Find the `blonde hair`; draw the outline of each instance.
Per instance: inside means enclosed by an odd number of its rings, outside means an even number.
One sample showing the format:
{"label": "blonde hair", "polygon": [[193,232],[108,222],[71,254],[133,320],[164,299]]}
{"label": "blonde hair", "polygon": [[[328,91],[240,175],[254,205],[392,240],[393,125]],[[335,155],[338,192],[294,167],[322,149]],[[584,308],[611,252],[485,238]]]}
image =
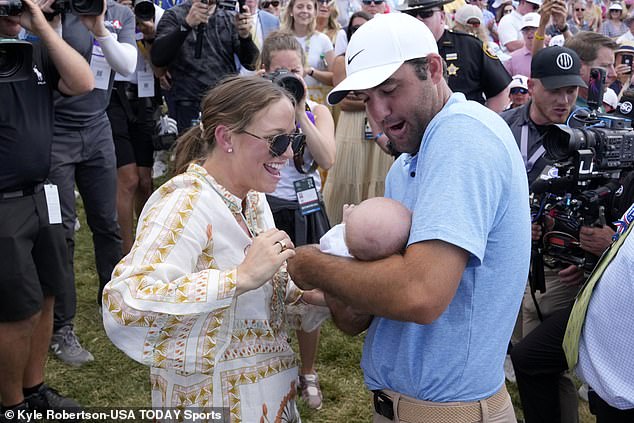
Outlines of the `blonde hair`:
{"label": "blonde hair", "polygon": [[201,124],[193,127],[183,134],[177,141],[175,148],[175,172],[179,174],[185,172],[190,163],[205,159],[215,146],[215,130],[220,125],[226,125],[231,131],[242,132],[250,125],[255,114],[273,103],[285,98],[295,104],[289,93],[283,88],[262,77],[231,76],[223,80],[206,94],[201,103]]}
{"label": "blonde hair", "polygon": [[[281,20],[280,29],[288,31],[294,33],[294,27],[295,21],[292,15],[292,11],[295,4],[297,0],[290,0],[285,8],[282,13]],[[314,18],[309,25],[308,30],[307,36],[311,35],[315,32],[316,26],[316,20],[318,7],[317,0],[312,0],[313,5],[315,11]]]}

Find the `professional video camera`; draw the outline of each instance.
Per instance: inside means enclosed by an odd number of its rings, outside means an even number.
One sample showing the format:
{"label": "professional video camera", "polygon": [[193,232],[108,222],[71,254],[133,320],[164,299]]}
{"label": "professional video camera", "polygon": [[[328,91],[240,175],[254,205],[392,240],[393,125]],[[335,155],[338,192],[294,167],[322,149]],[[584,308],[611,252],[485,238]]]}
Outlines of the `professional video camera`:
{"label": "professional video camera", "polygon": [[[614,219],[620,216],[622,205],[631,203],[634,199],[623,198],[624,190],[621,179],[623,172],[634,169],[634,132],[629,119],[598,113],[597,108],[602,103],[589,99],[590,111],[582,110],[574,112],[569,120],[582,124],[576,129],[565,125],[552,125],[544,136],[543,145],[546,151],[545,157],[553,161],[552,166],[547,167],[531,185],[533,222],[539,221],[546,215],[554,218],[555,227],[543,235],[543,243],[537,247],[538,253],[543,253],[564,263],[574,264],[590,272],[596,263],[596,259],[580,248],[579,231],[582,226],[606,225],[606,217]],[[536,280],[534,288],[542,291],[543,284]],[[595,88],[591,79],[589,93]],[[601,82],[598,93],[603,94]],[[598,79],[604,76],[599,72]]]}
{"label": "professional video camera", "polygon": [[97,16],[102,14],[104,9],[103,0],[55,0],[51,7],[53,10],[52,14],[45,13],[46,16],[55,15],[69,12],[77,16]]}
{"label": "professional video camera", "polygon": [[32,70],[32,56],[33,46],[28,42],[12,39],[0,38],[0,83],[16,82],[28,79]]}
{"label": "professional video camera", "polygon": [[263,76],[276,84],[286,89],[292,96],[298,105],[304,97],[305,93],[305,89],[301,80],[286,68],[280,68],[274,72],[266,74]]}

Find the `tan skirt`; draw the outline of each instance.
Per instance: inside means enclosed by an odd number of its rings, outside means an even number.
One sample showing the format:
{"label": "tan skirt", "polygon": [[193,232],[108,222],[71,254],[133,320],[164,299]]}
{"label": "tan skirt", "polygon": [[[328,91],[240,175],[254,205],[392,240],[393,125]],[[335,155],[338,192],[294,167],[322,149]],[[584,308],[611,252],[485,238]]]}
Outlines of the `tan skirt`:
{"label": "tan skirt", "polygon": [[373,140],[364,140],[365,111],[351,112],[341,111],[336,129],[336,158],[333,166],[329,171],[327,180],[324,189],[324,200],[331,225],[340,224],[342,217],[342,209],[344,204],[357,204],[368,198],[384,195],[385,181],[387,173],[394,160],[391,156],[383,152]]}

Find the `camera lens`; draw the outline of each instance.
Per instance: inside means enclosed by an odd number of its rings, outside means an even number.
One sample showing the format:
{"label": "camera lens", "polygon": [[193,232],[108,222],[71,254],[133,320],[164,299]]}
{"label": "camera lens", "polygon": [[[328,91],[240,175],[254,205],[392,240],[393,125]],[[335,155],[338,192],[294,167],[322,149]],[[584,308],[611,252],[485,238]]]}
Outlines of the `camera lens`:
{"label": "camera lens", "polygon": [[10,78],[17,74],[22,67],[24,62],[23,57],[14,47],[8,45],[6,46],[0,46],[0,79]]}

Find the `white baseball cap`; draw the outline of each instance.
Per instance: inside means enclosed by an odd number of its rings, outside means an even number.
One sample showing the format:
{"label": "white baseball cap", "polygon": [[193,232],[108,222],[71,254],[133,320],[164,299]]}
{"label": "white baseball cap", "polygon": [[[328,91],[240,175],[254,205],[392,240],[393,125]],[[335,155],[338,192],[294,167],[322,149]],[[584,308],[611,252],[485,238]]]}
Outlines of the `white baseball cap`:
{"label": "white baseball cap", "polygon": [[511,81],[509,85],[509,89],[516,88],[521,88],[528,89],[528,77],[520,74],[518,74],[513,76]]}
{"label": "white baseball cap", "polygon": [[542,3],[542,0],[526,0],[527,2],[535,4],[541,7]]}
{"label": "white baseball cap", "polygon": [[608,10],[620,10],[622,11],[623,9],[622,5],[618,3],[613,3],[609,6]]}
{"label": "white baseball cap", "polygon": [[615,109],[618,105],[618,97],[616,93],[613,89],[609,88],[607,88],[604,94],[603,98],[603,102],[609,105]]}
{"label": "white baseball cap", "polygon": [[455,14],[455,21],[463,25],[467,25],[468,21],[472,19],[477,19],[480,24],[482,24],[484,20],[482,10],[478,7],[470,4],[466,4],[457,10]]}
{"label": "white baseball cap", "polygon": [[523,16],[522,24],[520,29],[529,28],[527,27],[538,28],[539,26],[540,20],[540,16],[538,13],[530,12],[532,13],[528,13]]}
{"label": "white baseball cap", "polygon": [[425,57],[431,53],[438,54],[438,48],[434,36],[424,23],[415,18],[404,13],[391,13],[389,14],[378,14],[355,32],[348,45],[345,56],[346,66],[346,78],[330,91],[327,98],[329,104],[333,105],[341,101],[351,90],[362,90],[376,87],[386,80],[408,60]]}

